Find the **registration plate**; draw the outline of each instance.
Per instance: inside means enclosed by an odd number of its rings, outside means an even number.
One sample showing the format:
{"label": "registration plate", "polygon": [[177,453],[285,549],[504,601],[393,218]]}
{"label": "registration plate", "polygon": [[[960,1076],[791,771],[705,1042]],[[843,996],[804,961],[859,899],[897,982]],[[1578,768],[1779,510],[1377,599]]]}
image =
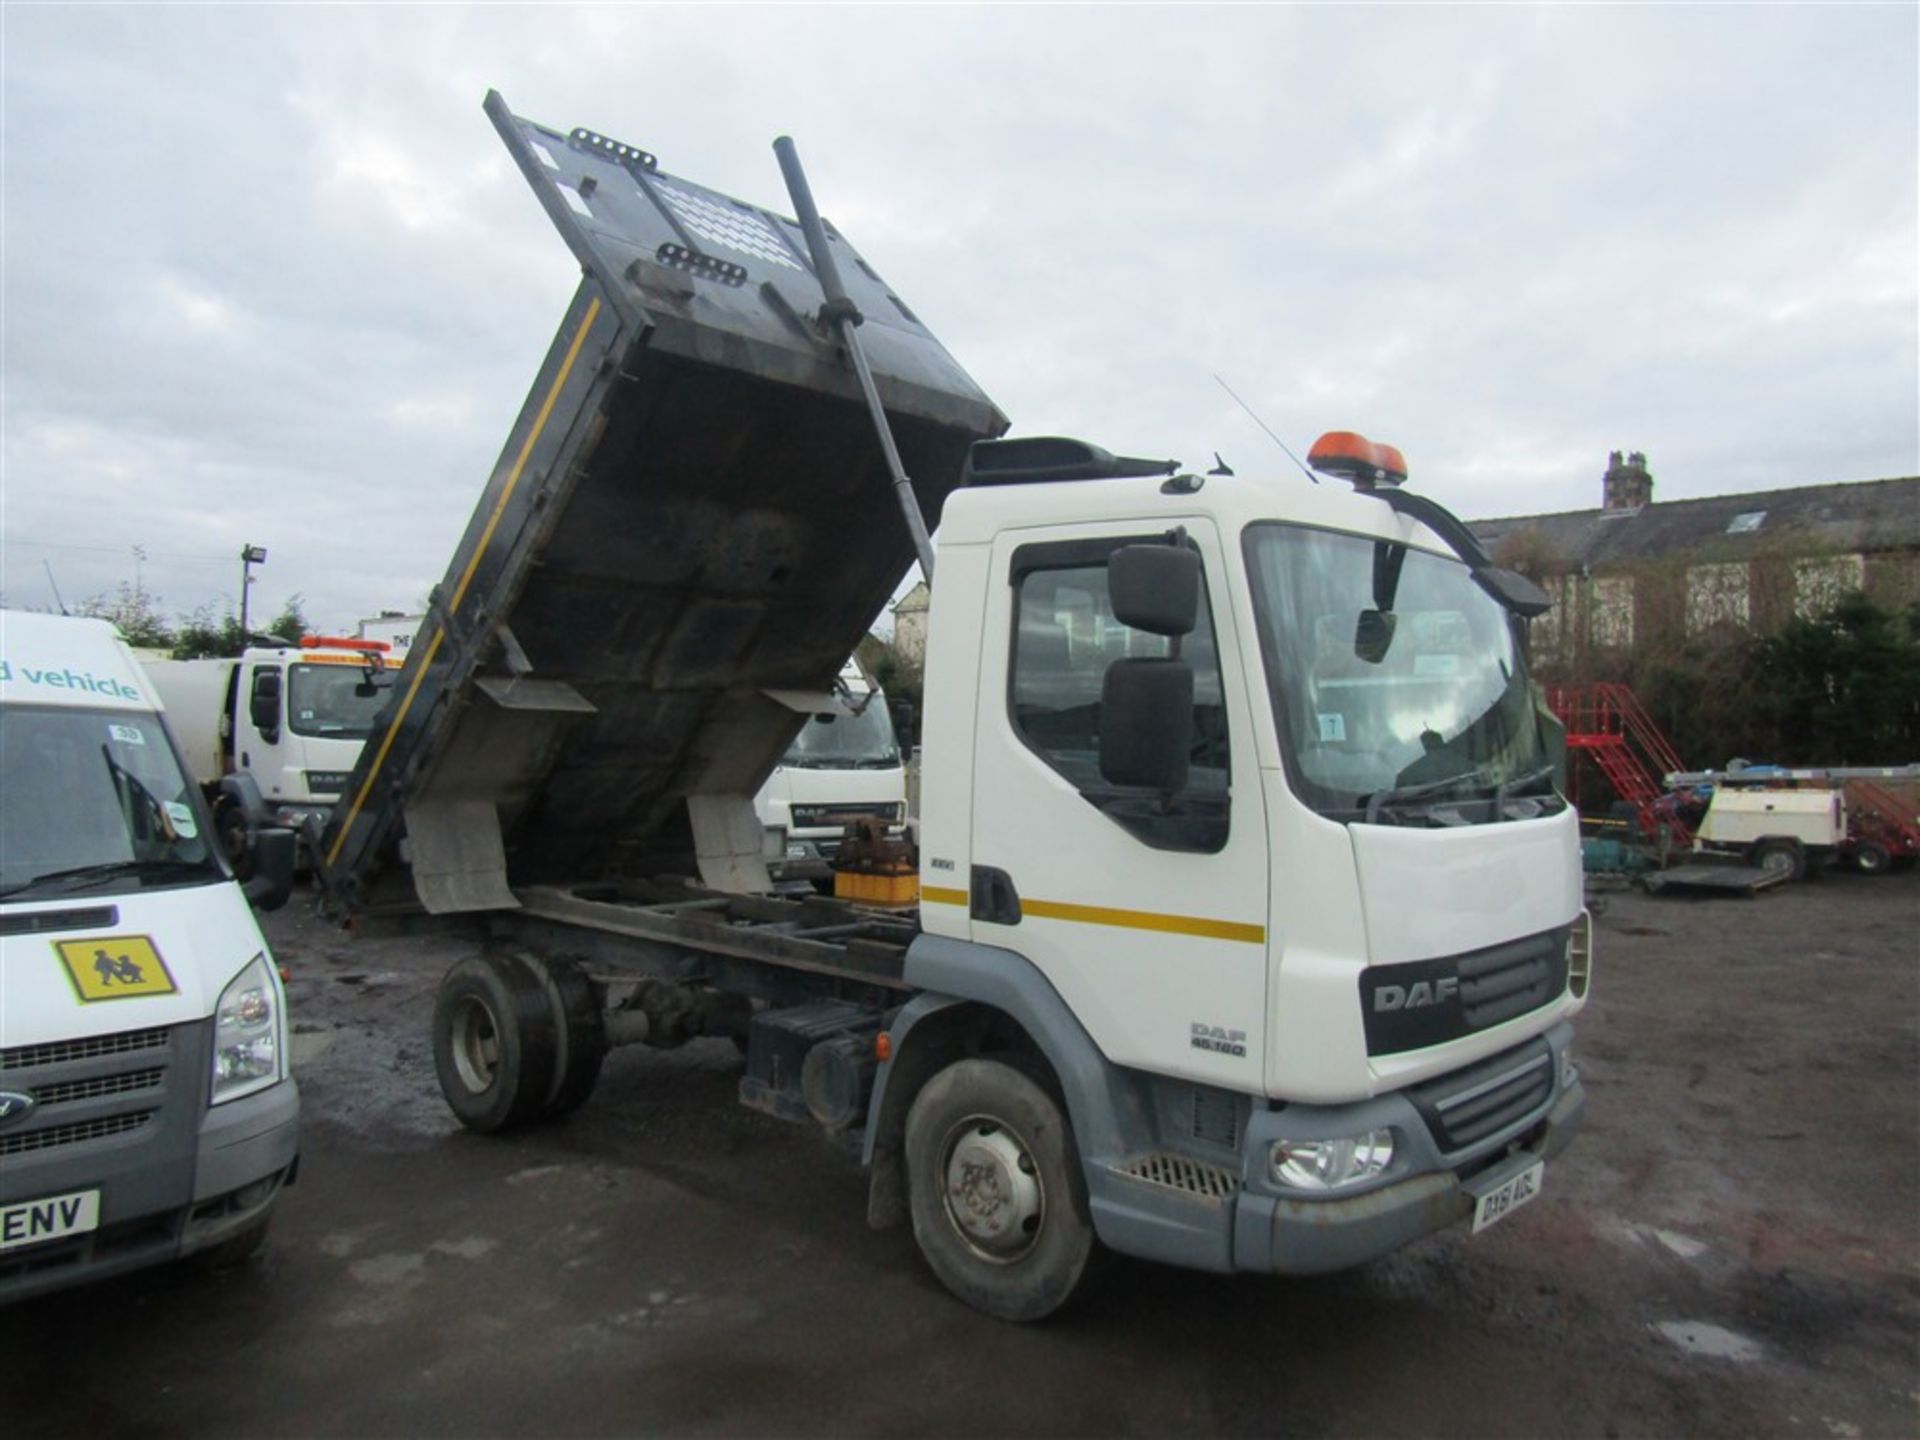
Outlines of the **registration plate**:
{"label": "registration plate", "polygon": [[99,1223],[99,1190],[90,1190],[0,1206],[0,1251],[65,1238],[95,1230]]}
{"label": "registration plate", "polygon": [[1539,1196],[1544,1174],[1544,1162],[1539,1162],[1520,1172],[1478,1198],[1476,1205],[1472,1230],[1477,1234]]}

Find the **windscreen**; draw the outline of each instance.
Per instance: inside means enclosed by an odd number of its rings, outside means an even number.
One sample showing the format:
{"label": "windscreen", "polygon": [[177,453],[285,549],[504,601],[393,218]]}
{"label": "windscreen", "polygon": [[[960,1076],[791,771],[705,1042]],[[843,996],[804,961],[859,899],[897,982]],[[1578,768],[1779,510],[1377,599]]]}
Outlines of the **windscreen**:
{"label": "windscreen", "polygon": [[839,712],[811,717],[787,751],[782,763],[795,768],[837,769],[890,768],[900,764],[900,755],[887,706],[882,696],[873,696],[858,714]]}
{"label": "windscreen", "polygon": [[197,883],[222,878],[202,823],[204,815],[158,716],[152,713],[10,706],[0,709],[0,777],[4,777],[5,804],[0,804],[0,894],[31,898],[83,890],[111,892],[164,884]]}
{"label": "windscreen", "polygon": [[290,667],[289,724],[294,732],[306,736],[363,741],[371,732],[375,720],[390,695],[396,671],[388,669],[373,671],[358,665],[298,663]]}
{"label": "windscreen", "polygon": [[1544,788],[1552,773],[1511,619],[1455,559],[1372,537],[1279,524],[1249,526],[1245,542],[1275,712],[1293,783],[1309,805],[1342,818],[1380,814],[1382,808],[1431,801],[1485,798]]}

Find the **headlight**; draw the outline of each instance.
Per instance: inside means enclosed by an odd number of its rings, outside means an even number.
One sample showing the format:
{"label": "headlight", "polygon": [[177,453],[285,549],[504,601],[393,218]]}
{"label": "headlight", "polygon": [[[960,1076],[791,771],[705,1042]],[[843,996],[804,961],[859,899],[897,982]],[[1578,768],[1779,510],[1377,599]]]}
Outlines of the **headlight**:
{"label": "headlight", "polygon": [[1275,1181],[1290,1188],[1319,1192],[1341,1189],[1378,1176],[1390,1166],[1394,1151],[1393,1130],[1382,1128],[1358,1136],[1316,1140],[1280,1140],[1273,1143],[1269,1168]]}
{"label": "headlight", "polygon": [[262,1089],[282,1079],[282,1021],[278,993],[268,960],[264,954],[257,955],[222,992],[215,1015],[211,1103],[219,1104]]}

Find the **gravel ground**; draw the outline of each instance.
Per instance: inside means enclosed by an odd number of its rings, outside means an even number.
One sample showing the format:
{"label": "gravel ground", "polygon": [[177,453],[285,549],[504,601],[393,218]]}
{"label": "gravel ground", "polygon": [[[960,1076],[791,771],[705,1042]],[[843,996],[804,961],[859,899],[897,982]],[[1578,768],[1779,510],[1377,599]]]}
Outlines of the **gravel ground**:
{"label": "gravel ground", "polygon": [[994,1323],[948,1299],[902,1232],[867,1231],[861,1173],[826,1143],[734,1104],[739,1061],[726,1043],[615,1053],[592,1103],[564,1124],[506,1139],[472,1137],[453,1123],[433,1080],[427,1025],[434,982],[460,950],[446,941],[353,942],[296,906],[267,921],[290,984],[305,1110],[303,1171],[260,1261],[220,1276],[179,1266],[0,1311],[0,1432],[9,1440],[44,1434],[216,1435],[927,1434],[1652,1435],[1909,1436],[1920,1426],[1920,875],[1832,876],[1746,900],[1607,896],[1594,987],[1576,1047],[1592,1098],[1588,1130],[1550,1171],[1542,1199],[1478,1239],[1458,1229],[1351,1274],[1307,1281],[1211,1277],[1116,1260],[1075,1308],[1038,1328]]}

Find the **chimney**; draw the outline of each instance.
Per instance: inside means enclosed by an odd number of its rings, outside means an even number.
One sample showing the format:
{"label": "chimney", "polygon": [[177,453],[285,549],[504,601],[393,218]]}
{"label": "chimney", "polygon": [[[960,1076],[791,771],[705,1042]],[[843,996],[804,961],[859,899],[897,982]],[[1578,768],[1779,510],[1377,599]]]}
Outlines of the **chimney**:
{"label": "chimney", "polygon": [[1651,502],[1653,480],[1647,468],[1645,454],[1633,451],[1623,458],[1621,451],[1610,452],[1608,468],[1604,476],[1603,512],[1625,512],[1637,510]]}

